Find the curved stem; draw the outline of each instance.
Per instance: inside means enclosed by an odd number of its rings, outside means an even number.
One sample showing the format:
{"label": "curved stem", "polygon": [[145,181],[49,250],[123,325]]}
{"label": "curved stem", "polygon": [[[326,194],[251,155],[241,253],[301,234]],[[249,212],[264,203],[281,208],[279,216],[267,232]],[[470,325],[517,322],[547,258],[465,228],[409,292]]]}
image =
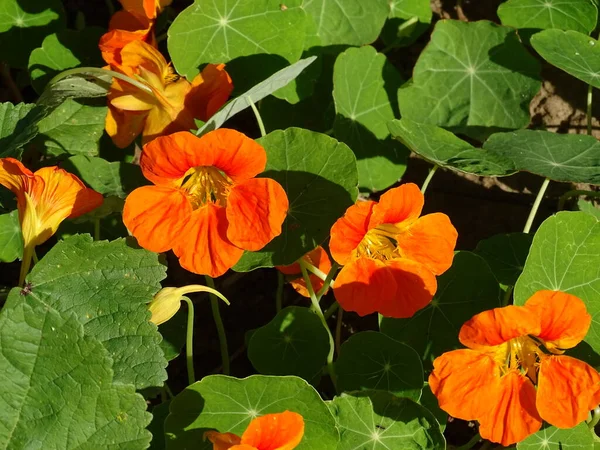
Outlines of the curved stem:
{"label": "curved stem", "polygon": [[324,313],[324,317],[327,319],[329,319],[340,307],[339,303],[336,300]]}
{"label": "curved stem", "polygon": [[262,137],[266,136],[266,130],[261,116],[258,110],[253,102],[249,96],[248,97],[247,95],[246,100],[253,111],[257,121],[261,134]]}
{"label": "curved stem", "polygon": [[567,200],[572,197],[580,196],[596,197],[600,197],[600,191],[576,190],[571,190],[562,195],[559,199],[558,206],[559,211],[563,209]]}
{"label": "curved stem", "polygon": [[588,85],[587,102],[587,110],[586,114],[587,118],[587,133],[588,135],[592,135],[592,109],[593,91],[593,87],[590,83],[590,85]]}
{"label": "curved stem", "polygon": [[[327,279],[327,274],[326,274],[319,269],[313,265],[305,261],[303,261],[306,270],[307,270],[315,275],[319,278],[324,281]],[[334,282],[330,283],[333,284],[333,283]]]}
{"label": "curved stem", "polygon": [[93,73],[111,75],[112,77],[120,79],[150,94],[154,95],[152,90],[146,85],[118,72],[100,68],[92,67],[80,67],[67,70],[60,73],[50,80],[48,87],[62,79],[72,75],[83,74],[95,74]]}
{"label": "curved stem", "polygon": [[510,301],[514,287],[513,286],[509,286],[506,291],[503,297],[502,304],[503,307],[508,305]]}
{"label": "curved stem", "polygon": [[482,439],[479,433],[477,433],[470,441],[465,444],[461,446],[456,448],[456,450],[469,450],[472,448]]}
{"label": "curved stem", "polygon": [[523,231],[525,233],[529,233],[538,210],[544,195],[548,186],[550,182],[550,178],[546,178],[543,182],[532,207],[530,213]]}
{"label": "curved stem", "polygon": [[24,287],[26,277],[29,272],[33,258],[35,253],[34,248],[30,246],[26,246],[23,252],[23,256],[20,269],[19,284],[20,287]]}
{"label": "curved stem", "polygon": [[435,165],[430,169],[430,170],[421,188],[421,193],[425,194],[426,191],[429,185],[439,166]]}
{"label": "curved stem", "polygon": [[341,332],[343,320],[343,311],[341,308],[338,313],[337,322],[336,320],[335,341],[335,346],[336,352],[339,358],[340,353],[341,341]]}
{"label": "curved stem", "polygon": [[182,300],[186,302],[188,306],[188,318],[187,322],[186,345],[186,357],[188,380],[189,386],[195,382],[195,376],[193,356],[193,341],[194,319],[194,307],[192,302],[187,296],[182,296]]}
{"label": "curved stem", "polygon": [[283,273],[279,271],[277,271],[278,277],[278,283],[276,293],[276,312],[278,313],[281,311],[282,307],[283,294],[284,282],[285,282]]}
{"label": "curved stem", "polygon": [[600,421],[600,405],[593,410],[592,417],[591,421],[588,424],[589,429],[594,432],[595,427]]}
{"label": "curved stem", "polygon": [[[230,374],[230,365],[227,338],[220,313],[218,298],[211,294],[210,293],[211,307],[218,335],[223,369],[223,374],[228,375]],[[215,289],[214,281],[209,275],[205,276],[207,285],[212,288]]]}
{"label": "curved stem", "polygon": [[336,385],[336,378],[333,364],[333,360],[335,348],[335,342],[321,308],[318,300],[316,296],[309,277],[307,267],[307,263],[303,259],[299,259],[299,263],[302,273],[305,282],[308,290],[312,305],[321,322],[328,334],[330,347],[329,353],[327,357],[327,363],[328,371],[334,385]]}
{"label": "curved stem", "polygon": [[337,272],[338,268],[337,262],[333,262],[331,266],[331,268],[326,277],[320,290],[316,293],[317,299],[320,303],[320,301],[322,297],[327,291],[331,285],[333,281],[333,278]]}

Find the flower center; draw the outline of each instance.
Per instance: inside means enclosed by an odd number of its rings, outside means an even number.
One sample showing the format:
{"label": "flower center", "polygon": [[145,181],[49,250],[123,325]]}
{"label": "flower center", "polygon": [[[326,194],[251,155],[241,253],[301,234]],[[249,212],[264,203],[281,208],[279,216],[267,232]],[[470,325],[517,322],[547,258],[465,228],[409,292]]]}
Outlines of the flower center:
{"label": "flower center", "polygon": [[522,337],[514,338],[507,342],[502,350],[503,355],[499,355],[502,359],[503,372],[513,369],[518,370],[529,377],[534,384],[537,380],[537,370],[539,366],[540,358],[544,354],[539,347],[540,343],[528,336],[520,336]]}
{"label": "flower center", "polygon": [[227,203],[227,198],[232,182],[226,175],[214,167],[210,166],[202,166],[192,168],[186,173],[186,177],[181,187],[188,195],[194,210],[208,203],[213,203],[225,207]]}
{"label": "flower center", "polygon": [[397,245],[397,237],[401,230],[396,225],[390,224],[382,224],[373,229],[368,231],[358,246],[355,251],[355,258],[367,257],[383,261],[400,258],[401,256],[400,251]]}

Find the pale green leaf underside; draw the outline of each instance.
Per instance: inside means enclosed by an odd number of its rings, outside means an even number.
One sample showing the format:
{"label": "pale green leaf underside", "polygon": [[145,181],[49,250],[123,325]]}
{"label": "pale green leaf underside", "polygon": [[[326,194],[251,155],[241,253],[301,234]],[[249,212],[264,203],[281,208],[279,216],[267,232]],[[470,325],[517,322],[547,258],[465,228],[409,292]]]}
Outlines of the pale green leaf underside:
{"label": "pale green leaf underside", "polygon": [[509,26],[521,29],[552,29],[573,30],[589,34],[596,26],[598,11],[592,0],[510,0],[501,4],[497,11],[503,25]]}
{"label": "pale green leaf underside", "polygon": [[211,450],[213,445],[202,438],[206,430],[215,429],[220,432],[230,432],[241,435],[252,419],[258,416],[271,413],[278,413],[288,410],[301,414],[305,422],[305,431],[302,441],[296,450],[330,450],[336,448],[339,438],[334,419],[329,410],[316,391],[304,380],[292,376],[279,377],[255,375],[242,379],[219,375],[205,377],[184,390],[172,401],[169,415],[165,424],[168,449],[193,448],[199,450]]}
{"label": "pale green leaf underside", "polygon": [[418,123],[408,119],[404,118],[387,123],[392,135],[399,140],[411,150],[436,165],[465,173],[470,173],[481,176],[506,176],[515,172],[514,165],[509,159],[473,146],[450,132],[434,125]]}
{"label": "pale green leaf underside", "polygon": [[530,41],[535,50],[547,61],[551,64],[563,70],[573,76],[600,89],[600,43],[596,40],[584,34],[574,31],[546,30],[534,35]]}
{"label": "pale green leaf underside", "polygon": [[593,448],[594,442],[593,435],[586,423],[581,423],[575,427],[570,429],[559,429],[553,426],[549,426],[530,436],[517,444],[517,450],[589,450]]}
{"label": "pale green leaf underside", "polygon": [[350,147],[356,155],[359,177],[359,185],[363,188],[373,191],[383,190],[398,181],[406,169],[407,150],[399,143],[391,139],[386,123],[398,116],[397,91],[403,82],[395,67],[388,62],[386,56],[379,53],[372,47],[367,46],[360,48],[352,48],[339,55],[334,66],[334,87],[333,94],[337,116],[334,125],[335,136]]}
{"label": "pale green leaf underside", "polygon": [[580,298],[586,303],[587,308],[593,319],[591,327],[585,340],[593,347],[596,352],[600,352],[600,222],[594,217],[582,212],[561,212],[545,220],[535,234],[529,255],[522,274],[516,284],[514,294],[515,304],[522,305],[537,291],[546,289],[567,292]]}
{"label": "pale green leaf underside", "polygon": [[20,288],[14,288],[0,315],[0,407],[3,415],[0,424],[0,449],[44,448],[51,449],[80,449],[87,448],[138,449],[147,447],[151,437],[145,426],[151,421],[144,400],[131,385],[113,384],[112,361],[107,351],[96,339],[84,334],[83,328],[74,315],[68,312],[59,313],[55,309],[47,308],[34,292],[26,296],[20,295]]}
{"label": "pale green leaf underside", "polygon": [[12,211],[14,212],[0,215],[0,262],[11,262],[22,257],[23,249],[23,240],[17,211]]}
{"label": "pale green leaf underside", "polygon": [[558,181],[600,184],[600,143],[596,138],[586,135],[560,134],[539,130],[521,130],[513,132],[493,134],[484,144],[484,149],[505,158],[512,160],[516,169],[533,173]]}
{"label": "pale green leaf underside", "polygon": [[462,128],[469,127],[521,128],[529,124],[529,103],[540,87],[539,64],[519,41],[515,31],[511,28],[499,26],[487,21],[468,22],[445,20],[437,23],[430,42],[421,54],[413,72],[413,82],[400,90],[399,99],[402,116],[421,123],[428,123],[444,127]]}
{"label": "pale green leaf underside", "polygon": [[150,314],[146,306],[160,287],[160,281],[165,277],[166,267],[161,264],[157,255],[146,250],[131,248],[123,238],[112,242],[103,241],[93,242],[89,235],[76,235],[55,245],[34,268],[27,278],[28,282],[32,283],[35,296],[47,306],[61,312],[73,312],[84,327],[86,335],[98,339],[105,347],[114,361],[115,381],[134,385],[138,390],[150,386],[161,386],[166,377],[165,367],[167,363],[159,346],[161,338],[154,324],[149,323]]}

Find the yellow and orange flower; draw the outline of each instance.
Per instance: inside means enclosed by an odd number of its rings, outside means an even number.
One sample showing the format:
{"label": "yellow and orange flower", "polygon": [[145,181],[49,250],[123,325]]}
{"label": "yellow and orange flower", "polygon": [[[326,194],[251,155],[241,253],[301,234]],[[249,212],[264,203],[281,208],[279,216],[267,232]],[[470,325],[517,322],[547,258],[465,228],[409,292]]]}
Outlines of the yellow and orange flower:
{"label": "yellow and orange flower", "polygon": [[126,199],[123,215],[124,222],[141,246],[155,252],[162,252],[173,249],[183,267],[190,271],[215,277],[223,274],[240,259],[244,250],[258,251],[279,234],[289,206],[287,196],[281,185],[272,179],[255,177],[266,168],[266,152],[257,142],[234,130],[218,129],[199,138],[188,132],[180,132],[155,139],[144,147],[140,162],[144,176],[155,185],[137,188]]}
{"label": "yellow and orange flower", "polygon": [[146,17],[125,10],[116,12],[112,17],[109,24],[109,31],[100,38],[99,47],[105,62],[111,66],[118,66],[122,64],[121,51],[128,44],[134,41],[143,41],[156,48],[156,43],[153,30],[154,22]]}
{"label": "yellow and orange flower", "polygon": [[233,88],[232,82],[223,65],[208,65],[191,83],[176,74],[160,52],[144,41],[137,40],[129,43],[120,51],[121,64],[112,68],[137,81],[135,85],[119,79],[114,79],[108,95],[109,111],[106,118],[106,130],[116,145],[121,148],[127,147],[141,132],[144,144],[159,136],[196,128],[194,118],[206,121],[226,102]]}
{"label": "yellow and orange flower", "polygon": [[76,176],[56,167],[45,167],[33,173],[29,170],[18,160],[11,158],[2,158],[0,162],[0,184],[9,189],[16,195],[20,221],[24,243],[24,249],[21,282],[28,271],[30,262],[35,246],[42,244],[56,232],[61,222],[67,218],[73,218],[89,212],[102,204],[103,200],[102,195],[86,187]]}
{"label": "yellow and orange flower", "polygon": [[[322,273],[327,274],[331,269],[331,262],[325,250],[320,246],[319,246],[302,257],[302,259],[311,264],[321,271]],[[295,290],[301,295],[305,297],[310,297],[304,278],[300,275],[299,277],[289,282]],[[297,263],[285,266],[277,266],[276,268],[285,275],[296,275],[301,274],[300,265]],[[322,279],[316,275],[310,273],[309,277],[311,284],[315,292],[319,291],[323,286],[324,283]]]}
{"label": "yellow and orange flower", "polygon": [[208,438],[213,445],[213,450],[292,450],[300,444],[304,433],[304,421],[302,415],[289,411],[276,414],[267,414],[252,420],[241,437],[231,433],[220,433],[213,431],[206,432],[204,437]]}
{"label": "yellow and orange flower", "polygon": [[475,316],[463,325],[459,334],[459,341],[468,348],[445,353],[434,361],[434,369],[429,378],[429,383],[443,410],[457,418],[480,421],[480,436],[506,446],[520,441],[539,430],[543,420],[560,428],[570,428],[585,420],[589,412],[600,403],[600,376],[596,370],[582,361],[562,354],[565,350],[573,347],[583,340],[590,326],[591,319],[582,300],[567,293],[543,290],[536,293],[522,306],[509,306],[486,311]]}
{"label": "yellow and orange flower", "polygon": [[379,202],[370,201],[358,202],[347,210],[344,216],[335,223],[331,230],[330,250],[333,257],[338,263],[344,265],[335,282],[334,293],[337,300],[344,310],[357,312],[361,317],[376,311],[387,317],[402,318],[410,317],[429,303],[437,289],[436,275],[440,275],[451,266],[457,238],[457,232],[446,215],[441,213],[430,214],[420,217],[424,202],[423,195],[415,184],[409,183],[390,190],[382,195]]}
{"label": "yellow and orange flower", "polygon": [[160,13],[164,8],[172,3],[172,0],[119,0],[125,11],[134,13],[140,16],[144,16],[152,20],[157,18]]}

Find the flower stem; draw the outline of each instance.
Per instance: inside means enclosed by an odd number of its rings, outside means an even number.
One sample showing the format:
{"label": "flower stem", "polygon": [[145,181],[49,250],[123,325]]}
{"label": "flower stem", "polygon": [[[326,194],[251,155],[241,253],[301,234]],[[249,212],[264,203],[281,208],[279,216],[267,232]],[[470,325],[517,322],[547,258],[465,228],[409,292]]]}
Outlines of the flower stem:
{"label": "flower stem", "polygon": [[513,286],[509,286],[506,291],[503,297],[502,304],[503,307],[508,305],[510,301],[514,287]]}
{"label": "flower stem", "polygon": [[34,254],[35,252],[33,247],[25,247],[23,252],[23,256],[21,264],[19,282],[19,287],[24,287],[26,277],[29,272]]}
{"label": "flower stem", "polygon": [[328,319],[337,311],[340,306],[338,302],[336,301],[324,312],[324,316],[327,320]]}
{"label": "flower stem", "polygon": [[192,302],[187,296],[182,296],[181,299],[187,303],[188,307],[187,334],[186,332],[186,356],[187,368],[188,380],[189,386],[195,382],[195,374],[193,356],[193,342],[194,320],[194,307]]}
{"label": "flower stem", "polygon": [[588,426],[591,431],[594,431],[595,427],[600,421],[600,405],[593,410],[592,414],[592,418],[590,422],[589,421]]}
{"label": "flower stem", "polygon": [[335,343],[332,335],[326,320],[321,309],[319,302],[316,296],[309,277],[307,267],[307,263],[303,259],[299,259],[299,263],[306,286],[309,293],[312,305],[321,322],[328,334],[330,347],[328,356],[327,357],[327,363],[328,371],[334,385],[336,385],[336,378],[333,364],[333,360],[335,348]]}
{"label": "flower stem", "polygon": [[103,74],[112,76],[112,77],[120,79],[154,96],[154,94],[150,87],[127,76],[118,72],[100,68],[92,67],[80,67],[72,69],[66,70],[57,75],[48,82],[48,87],[62,79],[72,75],[83,74]]}
{"label": "flower stem", "polygon": [[558,206],[558,211],[563,210],[566,202],[569,198],[579,196],[600,197],[600,192],[596,191],[580,190],[571,190],[562,195],[559,199]]}
{"label": "flower stem", "polygon": [[421,193],[424,195],[431,181],[439,166],[435,165],[430,169],[430,170],[421,188]]}
{"label": "flower stem", "polygon": [[544,195],[548,186],[550,182],[550,178],[546,178],[543,182],[532,207],[530,213],[523,231],[525,233],[529,233],[538,210]]}
{"label": "flower stem", "polygon": [[277,271],[278,277],[278,283],[276,293],[276,312],[278,313],[281,311],[282,307],[283,294],[284,282],[285,282],[283,273],[279,271]]}
{"label": "flower stem", "polygon": [[320,290],[316,293],[317,300],[320,302],[320,301],[323,296],[327,291],[333,282],[333,278],[337,272],[338,268],[338,267],[337,263],[333,262],[331,268],[326,277],[323,281],[323,285]]}
{"label": "flower stem", "polygon": [[477,433],[470,441],[465,444],[461,446],[456,448],[456,450],[469,450],[472,448],[482,439],[479,433]]}
{"label": "flower stem", "polygon": [[327,274],[326,274],[319,269],[313,265],[305,261],[303,261],[303,263],[306,269],[307,270],[315,275],[319,278],[324,281],[327,279]]}
{"label": "flower stem", "polygon": [[[210,293],[211,307],[218,335],[223,369],[223,374],[228,375],[230,374],[230,364],[227,340],[227,338],[220,313],[218,299]],[[214,281],[209,275],[205,276],[207,285],[212,288],[215,289]]]}
{"label": "flower stem", "polygon": [[258,110],[253,102],[249,96],[248,97],[247,95],[246,100],[253,111],[257,121],[261,134],[262,137],[266,136],[266,130],[261,116]]}
{"label": "flower stem", "polygon": [[593,87],[590,83],[590,85],[588,85],[587,102],[587,133],[588,135],[592,135],[592,109],[593,91]]}

